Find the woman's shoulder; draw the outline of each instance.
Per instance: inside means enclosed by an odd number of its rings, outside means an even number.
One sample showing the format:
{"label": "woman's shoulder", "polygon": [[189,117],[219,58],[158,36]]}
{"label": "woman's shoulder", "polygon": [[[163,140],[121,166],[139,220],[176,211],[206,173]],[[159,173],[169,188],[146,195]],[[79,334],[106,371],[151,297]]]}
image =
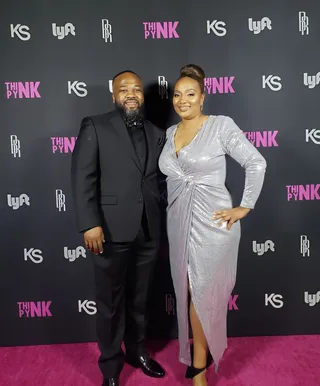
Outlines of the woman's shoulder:
{"label": "woman's shoulder", "polygon": [[170,136],[177,126],[177,124],[175,124],[171,126],[166,130],[166,137],[168,138]]}

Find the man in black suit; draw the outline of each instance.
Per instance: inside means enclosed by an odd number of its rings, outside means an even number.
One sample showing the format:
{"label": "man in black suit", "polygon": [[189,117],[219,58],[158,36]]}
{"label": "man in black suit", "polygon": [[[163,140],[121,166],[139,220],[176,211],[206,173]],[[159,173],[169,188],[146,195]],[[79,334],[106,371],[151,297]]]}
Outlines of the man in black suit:
{"label": "man in black suit", "polygon": [[116,109],[110,113],[89,117],[83,119],[72,157],[72,186],[79,230],[84,233],[85,246],[93,252],[97,310],[97,338],[100,351],[99,366],[104,378],[103,385],[114,386],[119,385],[119,376],[124,363],[124,355],[121,346],[123,339],[126,347],[126,361],[135,367],[140,367],[146,375],[153,377],[164,377],[165,373],[161,366],[148,355],[144,347],[145,335],[147,297],[156,261],[160,239],[160,215],[159,206],[160,196],[158,184],[158,159],[164,143],[164,133],[143,118],[144,95],[140,77],[131,71],[126,71],[116,75],[113,80],[113,99]]}

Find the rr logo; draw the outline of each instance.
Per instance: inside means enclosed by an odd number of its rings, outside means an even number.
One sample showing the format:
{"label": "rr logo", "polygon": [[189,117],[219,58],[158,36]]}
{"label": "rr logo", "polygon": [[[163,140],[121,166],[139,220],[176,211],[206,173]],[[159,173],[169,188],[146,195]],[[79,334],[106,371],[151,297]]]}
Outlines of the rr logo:
{"label": "rr logo", "polygon": [[15,159],[18,155],[19,159],[21,157],[20,142],[20,141],[16,135],[10,135],[11,149],[11,153]]}
{"label": "rr logo", "polygon": [[70,94],[71,96],[72,91],[79,97],[83,97],[87,96],[88,92],[86,88],[86,83],[77,81],[75,81],[71,83],[71,81],[68,81],[68,94]]}
{"label": "rr logo", "polygon": [[61,189],[57,189],[56,192],[56,207],[59,211],[60,213],[63,209],[63,211],[66,211],[66,202],[65,195]]}
{"label": "rr logo", "polygon": [[306,235],[301,235],[300,238],[300,251],[304,258],[307,254],[308,257],[310,257],[310,241],[307,237]]}
{"label": "rr logo", "polygon": [[310,17],[306,16],[306,12],[302,11],[300,11],[299,14],[299,30],[303,36],[305,34],[309,35],[309,18]]}
{"label": "rr logo", "polygon": [[271,295],[265,294],[265,306],[267,306],[270,304],[275,308],[282,308],[284,304],[282,300],[283,299],[282,295],[272,293]]}
{"label": "rr logo", "polygon": [[73,24],[71,23],[65,23],[67,24],[63,27],[59,27],[55,24],[57,23],[52,23],[52,32],[54,36],[58,37],[59,40],[64,39],[69,33],[75,36],[75,28]]}
{"label": "rr logo", "polygon": [[112,36],[112,26],[107,19],[102,19],[102,35],[105,42],[111,42],[113,41]]}
{"label": "rr logo", "polygon": [[162,99],[168,99],[168,82],[167,82],[165,77],[163,76],[158,76],[159,94]]}
{"label": "rr logo", "polygon": [[255,241],[253,241],[253,251],[256,253],[260,256],[267,252],[269,249],[273,252],[275,251],[275,247],[273,242],[271,240],[267,240],[264,244],[257,244],[257,242]]}
{"label": "rr logo", "polygon": [[8,194],[7,197],[8,206],[13,208],[15,210],[19,209],[23,204],[30,206],[30,200],[29,196],[25,194],[21,194],[20,196],[16,197],[12,197],[11,194]]}
{"label": "rr logo", "polygon": [[87,313],[89,315],[93,315],[97,313],[96,303],[93,301],[85,300],[83,301],[79,300],[78,303],[78,310],[80,314],[83,311]]}
{"label": "rr logo", "polygon": [[216,35],[220,37],[225,36],[227,32],[226,28],[225,27],[226,25],[227,24],[222,21],[219,21],[215,20],[211,22],[208,19],[207,24],[207,34],[210,34],[212,31]]}
{"label": "rr logo", "polygon": [[71,262],[73,262],[81,256],[85,258],[86,258],[86,250],[81,246],[80,246],[75,249],[70,250],[66,247],[64,247],[64,257]]}
{"label": "rr logo", "polygon": [[31,38],[31,34],[28,31],[30,30],[28,26],[19,24],[16,25],[10,24],[11,39],[15,37],[15,34],[20,40],[25,41],[29,40]]}
{"label": "rr logo", "polygon": [[43,259],[42,252],[40,249],[36,249],[32,248],[28,250],[26,249],[28,248],[24,248],[24,259],[26,262],[29,258],[33,263],[39,264],[37,263],[42,263]]}
{"label": "rr logo", "polygon": [[282,88],[281,79],[279,76],[275,76],[271,75],[267,76],[263,75],[262,78],[262,87],[265,88],[266,88],[266,84],[272,91],[278,91]]}
{"label": "rr logo", "polygon": [[266,28],[267,28],[270,30],[272,29],[271,22],[271,21],[268,17],[264,17],[261,21],[253,21],[252,17],[248,19],[248,24],[250,32],[251,30],[254,34],[258,34]]}

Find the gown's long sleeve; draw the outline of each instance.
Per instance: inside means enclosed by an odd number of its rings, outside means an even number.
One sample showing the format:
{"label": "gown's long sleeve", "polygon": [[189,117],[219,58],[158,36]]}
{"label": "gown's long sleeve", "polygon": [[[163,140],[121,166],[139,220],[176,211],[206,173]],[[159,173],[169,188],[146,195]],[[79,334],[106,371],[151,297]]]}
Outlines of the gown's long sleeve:
{"label": "gown's long sleeve", "polygon": [[225,153],[238,162],[245,170],[245,186],[240,206],[243,207],[253,209],[260,194],[263,184],[267,164],[265,159],[249,140],[245,136],[241,130],[231,118],[227,118],[220,130],[220,140]]}

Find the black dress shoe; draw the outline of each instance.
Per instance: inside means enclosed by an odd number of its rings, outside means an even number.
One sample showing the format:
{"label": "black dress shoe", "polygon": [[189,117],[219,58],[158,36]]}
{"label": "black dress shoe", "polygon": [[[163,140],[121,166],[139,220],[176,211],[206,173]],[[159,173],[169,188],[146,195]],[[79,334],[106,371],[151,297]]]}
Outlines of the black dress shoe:
{"label": "black dress shoe", "polygon": [[101,386],[119,386],[119,379],[118,377],[114,377],[112,378],[104,379],[103,385]]}
{"label": "black dress shoe", "polygon": [[149,354],[145,353],[137,357],[127,357],[126,359],[127,363],[131,365],[136,368],[139,368],[148,376],[156,378],[160,378],[164,377],[165,373],[164,369],[153,359],[151,358]]}

